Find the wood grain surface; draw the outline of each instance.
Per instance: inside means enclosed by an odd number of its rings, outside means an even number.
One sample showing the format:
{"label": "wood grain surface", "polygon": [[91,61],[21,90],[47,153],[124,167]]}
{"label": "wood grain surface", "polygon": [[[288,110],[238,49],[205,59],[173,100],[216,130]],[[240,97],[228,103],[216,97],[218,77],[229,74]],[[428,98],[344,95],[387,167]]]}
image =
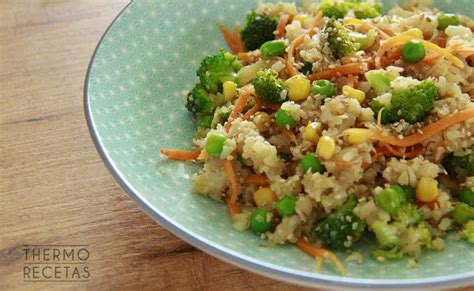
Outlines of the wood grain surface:
{"label": "wood grain surface", "polygon": [[[129,0],[0,0],[0,252],[0,290],[65,289],[216,289],[295,289],[296,287],[256,275],[222,262],[185,243],[158,225],[138,208],[119,187],[102,163],[90,139],[83,113],[83,83],[88,64],[95,47],[106,28]],[[28,244],[88,244],[90,277],[87,282],[25,282],[23,272],[25,261],[23,249]]]}

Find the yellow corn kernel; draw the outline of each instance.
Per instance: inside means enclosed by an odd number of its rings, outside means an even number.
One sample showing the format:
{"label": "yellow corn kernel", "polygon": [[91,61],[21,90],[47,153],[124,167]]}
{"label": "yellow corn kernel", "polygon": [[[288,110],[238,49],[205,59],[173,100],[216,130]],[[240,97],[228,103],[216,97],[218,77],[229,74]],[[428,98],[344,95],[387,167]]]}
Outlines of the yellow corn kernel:
{"label": "yellow corn kernel", "polygon": [[229,81],[225,81],[223,84],[223,94],[225,98],[226,102],[227,101],[233,100],[237,93],[237,85],[235,82]]}
{"label": "yellow corn kernel", "polygon": [[421,177],[418,183],[416,190],[416,197],[419,201],[428,203],[436,200],[438,196],[438,182],[432,178],[426,177]]}
{"label": "yellow corn kernel", "polygon": [[365,99],[366,95],[365,92],[361,91],[362,90],[355,89],[347,85],[344,85],[342,89],[343,95],[347,96],[345,97],[353,98],[357,99],[359,103],[362,103]]}
{"label": "yellow corn kernel", "polygon": [[271,189],[266,187],[256,190],[253,194],[253,198],[256,205],[256,206],[260,208],[266,206],[271,206],[271,205],[275,200],[275,196]]}
{"label": "yellow corn kernel", "polygon": [[298,101],[306,99],[309,95],[311,90],[311,83],[309,79],[305,76],[301,74],[298,74],[286,80],[285,83],[287,85],[288,89],[288,95],[290,100],[294,101]]}
{"label": "yellow corn kernel", "polygon": [[349,144],[353,145],[365,142],[369,139],[369,137],[366,131],[355,128],[351,129],[349,129],[345,131],[344,132],[346,136],[346,140]]}
{"label": "yellow corn kernel", "polygon": [[311,122],[313,123],[309,123],[305,128],[304,133],[304,138],[309,141],[315,144],[317,144],[320,137],[320,133],[322,129],[322,124],[318,122]]}
{"label": "yellow corn kernel", "polygon": [[318,156],[328,160],[334,155],[335,151],[336,144],[334,139],[328,136],[322,136],[319,140],[317,146],[316,152]]}
{"label": "yellow corn kernel", "polygon": [[294,21],[299,21],[302,25],[304,28],[304,24],[308,18],[308,15],[304,14],[300,15],[298,15],[294,17]]}
{"label": "yellow corn kernel", "polygon": [[402,33],[402,34],[411,36],[422,39],[424,38],[423,33],[420,29],[416,28],[412,28]]}
{"label": "yellow corn kernel", "polygon": [[254,119],[253,117],[253,122],[256,126],[259,131],[261,132],[265,132],[268,130],[271,123],[271,119],[269,115],[265,112],[259,112],[257,113],[256,113]]}

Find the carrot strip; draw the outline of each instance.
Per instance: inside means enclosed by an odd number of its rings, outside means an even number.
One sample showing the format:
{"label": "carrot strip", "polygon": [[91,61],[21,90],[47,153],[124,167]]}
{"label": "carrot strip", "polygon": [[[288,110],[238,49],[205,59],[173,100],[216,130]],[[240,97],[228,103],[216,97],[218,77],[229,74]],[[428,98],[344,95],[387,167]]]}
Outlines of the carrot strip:
{"label": "carrot strip", "polygon": [[257,103],[254,106],[243,115],[243,119],[246,120],[250,119],[251,117],[261,109],[261,104]]}
{"label": "carrot strip", "polygon": [[241,36],[240,28],[238,27],[237,27],[234,34],[234,43],[236,47],[237,51],[237,54],[245,51],[245,47],[243,42]]}
{"label": "carrot strip", "polygon": [[309,33],[308,31],[309,36],[312,36],[317,33],[316,32],[315,28],[319,27],[323,22],[323,15],[322,11],[319,11],[317,15],[314,18],[309,29]]}
{"label": "carrot strip", "polygon": [[181,150],[165,149],[160,149],[160,153],[166,156],[171,159],[176,160],[188,161],[189,160],[196,160],[200,154],[202,152],[198,150],[190,151]]}
{"label": "carrot strip", "polygon": [[345,268],[336,256],[335,254],[327,250],[322,248],[316,247],[310,244],[303,239],[298,239],[296,243],[295,244],[298,248],[307,254],[316,258],[328,258],[336,267],[340,272],[340,273],[345,274],[346,272]]}
{"label": "carrot strip", "polygon": [[237,202],[239,189],[238,188],[237,180],[235,174],[233,167],[233,160],[224,159],[224,170],[231,187],[231,192],[230,203],[234,204]]}
{"label": "carrot strip", "polygon": [[[305,35],[307,34],[302,34],[293,40],[289,47],[287,60],[286,67],[289,75],[292,76],[298,74],[298,70],[295,68],[294,63],[294,55],[295,51],[304,41]],[[314,17],[314,18],[312,23],[307,33],[310,37],[314,35],[316,32],[316,27],[320,26],[323,22],[323,15],[321,11]]]}
{"label": "carrot strip", "polygon": [[276,31],[277,31],[276,36],[277,38],[281,38],[284,37],[285,33],[285,29],[291,18],[291,15],[285,13],[281,15],[278,23]]}
{"label": "carrot strip", "polygon": [[228,120],[225,125],[225,129],[228,131],[230,128],[234,119],[236,119],[241,112],[242,112],[246,105],[250,96],[250,93],[246,92],[244,92],[240,94],[240,95],[236,102],[235,102],[233,110],[230,115]]}
{"label": "carrot strip", "polygon": [[313,73],[313,74],[309,76],[309,79],[313,81],[313,80],[326,79],[330,79],[338,75],[339,74],[343,75],[356,74],[360,74],[364,73],[363,63],[353,63],[351,64],[343,65],[326,71]]}
{"label": "carrot strip", "polygon": [[348,85],[353,88],[357,87],[356,86],[355,83],[355,79],[353,74],[348,74]]}
{"label": "carrot strip", "polygon": [[271,183],[270,182],[266,176],[262,175],[251,175],[244,178],[243,184],[257,185],[260,186],[267,186]]}
{"label": "carrot strip", "polygon": [[241,213],[241,211],[240,206],[236,203],[232,203],[228,200],[227,199],[226,203],[230,213],[231,217],[232,217],[237,214]]}
{"label": "carrot strip", "polygon": [[296,75],[298,72],[294,65],[294,53],[295,49],[301,45],[304,41],[305,35],[304,33],[293,40],[289,47],[288,52],[288,56],[286,64],[286,67],[289,75],[292,76]]}
{"label": "carrot strip", "polygon": [[223,25],[220,25],[219,27],[222,33],[227,44],[233,53],[238,53],[238,49],[233,35],[232,34],[228,29],[228,28]]}
{"label": "carrot strip", "polygon": [[376,140],[395,146],[403,147],[407,147],[415,145],[420,143],[428,139],[449,127],[458,123],[463,122],[471,118],[474,118],[474,107],[460,112],[455,113],[451,115],[441,119],[423,128],[421,133],[419,132],[413,134],[400,139],[396,136],[388,136],[384,134],[384,133],[377,129],[357,129],[368,135],[366,136],[371,139]]}

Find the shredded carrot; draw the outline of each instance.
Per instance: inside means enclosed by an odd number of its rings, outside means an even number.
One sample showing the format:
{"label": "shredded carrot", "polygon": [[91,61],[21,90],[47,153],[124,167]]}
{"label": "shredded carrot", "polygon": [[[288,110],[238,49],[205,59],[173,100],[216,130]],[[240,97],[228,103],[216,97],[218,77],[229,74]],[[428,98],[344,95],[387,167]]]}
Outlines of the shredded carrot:
{"label": "shredded carrot", "polygon": [[415,145],[420,143],[430,138],[440,132],[453,125],[464,121],[474,117],[474,108],[473,108],[458,112],[446,117],[439,120],[427,126],[420,131],[422,132],[418,132],[400,139],[396,136],[390,136],[386,135],[378,129],[360,129],[361,131],[366,133],[368,138],[386,143],[394,146],[403,147],[407,147]]}
{"label": "shredded carrot", "polygon": [[388,52],[386,57],[381,59],[381,64],[383,68],[387,67],[391,65],[395,62],[401,58],[402,54],[402,46],[397,46],[388,51]]}
{"label": "shredded carrot", "polygon": [[247,103],[250,96],[249,92],[243,91],[240,95],[236,102],[235,101],[234,107],[225,126],[227,132],[230,128],[234,119],[236,119],[239,115],[244,109]]}
{"label": "shredded carrot", "polygon": [[241,213],[241,211],[240,206],[236,203],[231,203],[230,200],[227,200],[226,203],[230,213],[231,217],[232,217],[237,214]]}
{"label": "shredded carrot", "polygon": [[238,53],[238,49],[234,37],[230,31],[229,32],[228,28],[223,25],[220,25],[219,27],[222,33],[227,44],[233,53]]}
{"label": "shredded carrot", "polygon": [[426,49],[437,53],[441,55],[450,61],[455,65],[460,68],[464,68],[464,63],[460,59],[453,55],[449,49],[442,48],[435,44],[429,41],[424,40],[416,37],[404,34],[400,34],[390,38],[384,41],[380,46],[376,54],[377,57],[380,58],[391,48],[397,45],[403,45],[412,40],[416,40],[420,42],[424,45]]}
{"label": "shredded carrot", "polygon": [[315,29],[320,26],[323,22],[323,12],[321,11],[319,11],[317,15],[314,17],[308,32],[309,36],[314,36],[312,35],[316,34],[316,30]]}
{"label": "shredded carrot", "polygon": [[316,258],[328,258],[336,267],[342,274],[346,274],[346,271],[344,267],[335,254],[325,249],[313,246],[303,239],[301,238],[302,239],[298,239],[296,243],[295,243],[298,248],[307,254]]}
{"label": "shredded carrot", "polygon": [[267,186],[271,183],[270,182],[266,176],[262,175],[251,175],[244,178],[243,184],[257,185],[260,186]]}
{"label": "shredded carrot", "polygon": [[284,37],[285,33],[285,30],[286,26],[289,22],[292,16],[288,14],[284,13],[280,16],[279,20],[276,31],[277,31],[276,36],[277,38],[281,38]]}
{"label": "shredded carrot", "polygon": [[224,170],[231,187],[231,196],[229,201],[234,204],[237,202],[239,189],[235,173],[233,167],[233,160],[224,159]]}
{"label": "shredded carrot", "polygon": [[[292,76],[298,74],[298,70],[295,68],[294,63],[294,57],[295,51],[304,41],[306,34],[302,34],[293,40],[290,45],[288,51],[288,55],[286,65],[287,70],[289,75]],[[307,35],[312,36],[316,33],[316,28],[322,24],[323,22],[323,15],[321,11],[314,17],[314,18],[312,23],[307,33]]]}
{"label": "shredded carrot", "polygon": [[470,93],[470,97],[471,101],[474,101],[474,90],[472,90],[468,93]]}
{"label": "shredded carrot", "polygon": [[297,47],[303,43],[305,37],[304,33],[293,40],[290,45],[288,51],[288,56],[286,64],[286,67],[289,75],[292,76],[296,75],[298,72],[294,65],[294,51],[295,51]]}
{"label": "shredded carrot", "polygon": [[240,29],[241,28],[237,27],[234,34],[234,43],[236,46],[237,52],[236,52],[237,54],[245,51],[245,46],[241,37],[241,34]]}
{"label": "shredded carrot", "polygon": [[364,73],[364,67],[362,63],[354,63],[350,64],[344,65],[326,71],[313,73],[313,74],[309,76],[309,79],[313,81],[313,80],[326,79],[330,79],[338,75],[360,74]]}
{"label": "shredded carrot", "polygon": [[199,156],[201,152],[202,151],[197,150],[191,151],[180,150],[166,149],[160,149],[160,153],[166,156],[171,159],[176,160],[188,161],[189,160],[196,160]]}
{"label": "shredded carrot", "polygon": [[403,152],[397,149],[396,149],[389,144],[386,144],[382,143],[384,146],[388,151],[388,153],[392,154],[394,156],[402,158],[402,157],[407,158],[412,158],[418,155],[423,149],[422,147],[418,147],[410,151]]}
{"label": "shredded carrot", "polygon": [[348,74],[348,85],[353,88],[356,88],[355,79],[353,74]]}
{"label": "shredded carrot", "polygon": [[250,118],[260,110],[262,105],[258,103],[256,103],[253,107],[244,114],[243,119],[246,120],[250,119]]}

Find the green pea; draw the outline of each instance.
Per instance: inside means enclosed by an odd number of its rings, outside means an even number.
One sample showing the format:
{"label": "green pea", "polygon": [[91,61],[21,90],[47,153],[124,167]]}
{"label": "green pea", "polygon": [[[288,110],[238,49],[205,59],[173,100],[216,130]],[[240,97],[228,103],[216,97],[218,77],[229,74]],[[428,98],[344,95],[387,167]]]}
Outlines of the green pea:
{"label": "green pea", "polygon": [[284,41],[272,40],[273,41],[268,41],[262,44],[260,48],[261,54],[263,59],[268,59],[275,56],[280,56],[284,54],[285,53],[286,45]]}
{"label": "green pea", "polygon": [[296,122],[291,115],[291,114],[283,109],[280,108],[277,112],[275,116],[276,123],[278,127],[282,128],[286,128],[288,125],[291,129],[292,128],[296,127]]}
{"label": "green pea", "polygon": [[318,158],[313,154],[306,154],[301,160],[301,166],[304,173],[307,173],[309,169],[311,169],[311,173],[323,173],[324,171],[324,167]]}
{"label": "green pea", "polygon": [[198,117],[197,121],[198,127],[205,128],[210,128],[212,123],[213,117],[212,115],[204,115],[199,117]]}
{"label": "green pea", "polygon": [[377,204],[384,210],[390,214],[392,216],[396,215],[401,206],[402,202],[402,197],[403,197],[400,193],[395,190],[391,188],[387,188],[383,190],[376,196],[376,198]]}
{"label": "green pea", "polygon": [[451,25],[454,26],[460,25],[460,20],[458,16],[453,14],[443,14],[438,16],[438,30],[443,31],[449,26]]}
{"label": "green pea", "polygon": [[398,194],[400,196],[400,200],[401,204],[403,204],[407,202],[406,199],[406,195],[404,189],[399,185],[391,185],[390,188],[391,189],[395,190]]}
{"label": "green pea", "polygon": [[466,187],[462,187],[458,193],[458,198],[460,201],[465,203],[472,207],[474,207],[474,191]]}
{"label": "green pea", "polygon": [[414,64],[419,62],[424,59],[426,53],[424,45],[421,42],[416,40],[412,40],[405,44],[402,50],[402,59],[406,62],[412,64]]}
{"label": "green pea", "polygon": [[293,215],[295,212],[295,210],[297,198],[294,194],[289,196],[285,197],[276,202],[276,203],[275,207],[278,213],[281,217]]}
{"label": "green pea", "polygon": [[209,155],[213,157],[219,157],[223,150],[224,144],[227,138],[226,136],[219,134],[209,134],[207,138],[206,146],[206,150]]}
{"label": "green pea", "polygon": [[267,210],[263,209],[258,209],[251,214],[250,219],[250,228],[257,234],[265,233],[266,232],[271,230],[272,227],[271,220],[267,218],[269,218],[269,213]]}
{"label": "green pea", "polygon": [[455,208],[453,212],[453,216],[454,220],[457,224],[462,225],[468,221],[474,219],[474,208],[464,203],[459,203]]}
{"label": "green pea", "polygon": [[331,97],[335,95],[336,91],[336,89],[333,83],[327,80],[317,80],[312,83],[312,93],[315,95],[320,95],[324,97]]}

